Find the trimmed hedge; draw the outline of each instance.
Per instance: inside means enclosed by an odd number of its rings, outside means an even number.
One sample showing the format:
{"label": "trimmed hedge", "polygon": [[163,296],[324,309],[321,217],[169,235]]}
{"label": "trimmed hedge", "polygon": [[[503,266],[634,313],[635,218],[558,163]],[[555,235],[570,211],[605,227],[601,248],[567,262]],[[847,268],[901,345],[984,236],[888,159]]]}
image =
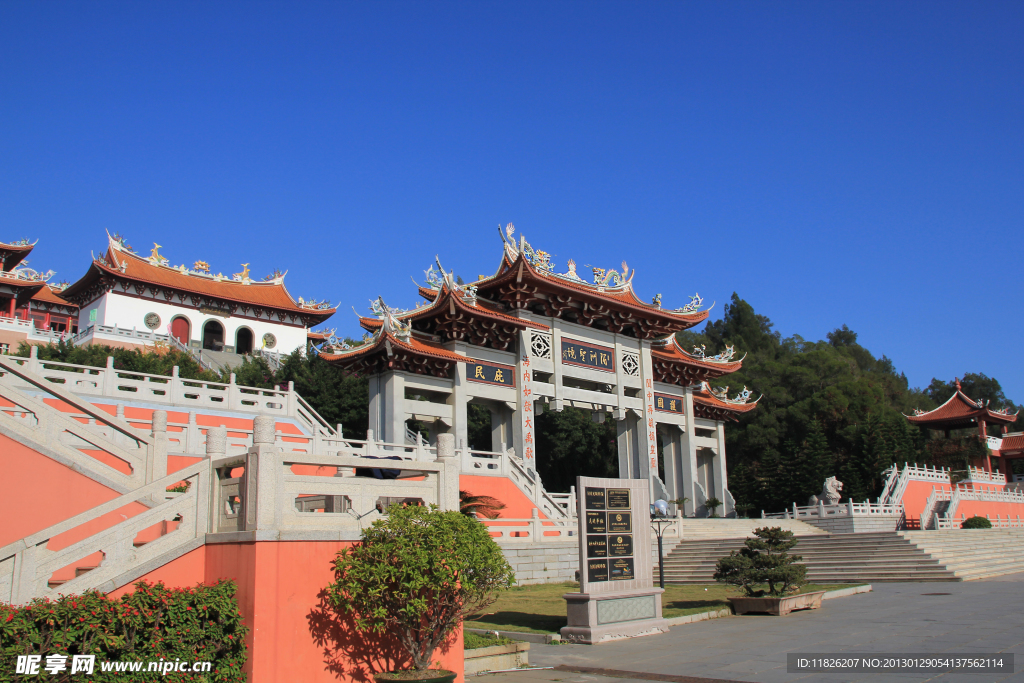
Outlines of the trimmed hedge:
{"label": "trimmed hedge", "polygon": [[962,529],[982,529],[993,528],[990,520],[985,517],[978,516],[974,516],[965,520],[964,520],[961,526]]}
{"label": "trimmed hedge", "polygon": [[[110,683],[150,683],[155,680],[177,681],[244,682],[246,678],[241,669],[248,656],[244,640],[248,630],[243,624],[235,597],[236,587],[233,581],[221,581],[216,584],[169,590],[161,583],[139,582],[132,593],[113,600],[96,591],[78,595],[61,596],[57,600],[37,599],[22,608],[0,603],[0,682],[34,680],[38,677],[15,674],[17,657],[21,655],[43,655],[39,678],[49,681]],[[146,671],[149,661],[213,662],[210,673],[172,672],[162,675]],[[70,674],[72,655],[96,655],[93,675]],[[102,672],[101,662],[144,662],[142,672]],[[68,655],[66,671],[53,675],[44,670],[47,655]]]}

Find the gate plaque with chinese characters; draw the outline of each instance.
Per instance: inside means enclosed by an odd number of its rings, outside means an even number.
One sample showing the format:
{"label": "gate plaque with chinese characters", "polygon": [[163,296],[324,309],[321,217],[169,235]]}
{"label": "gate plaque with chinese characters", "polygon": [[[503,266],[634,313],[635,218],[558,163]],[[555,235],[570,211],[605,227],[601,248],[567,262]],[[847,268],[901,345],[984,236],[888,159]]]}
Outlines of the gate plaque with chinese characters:
{"label": "gate plaque with chinese characters", "polygon": [[562,638],[572,642],[594,644],[618,639],[665,632],[668,628],[662,616],[661,595],[663,590],[653,586],[648,483],[646,479],[606,479],[577,477],[577,490],[584,493],[577,500],[577,513],[582,527],[580,537],[580,592],[565,594],[568,625],[561,630]]}

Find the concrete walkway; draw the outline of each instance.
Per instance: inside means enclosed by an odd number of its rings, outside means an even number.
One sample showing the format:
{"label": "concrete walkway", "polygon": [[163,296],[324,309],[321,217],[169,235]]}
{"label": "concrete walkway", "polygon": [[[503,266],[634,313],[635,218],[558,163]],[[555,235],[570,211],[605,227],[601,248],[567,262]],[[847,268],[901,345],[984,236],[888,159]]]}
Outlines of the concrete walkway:
{"label": "concrete walkway", "polygon": [[[610,675],[552,670],[528,671],[486,675],[479,683],[611,683],[641,680],[644,673],[655,674],[654,680],[697,683],[699,678],[763,683],[868,681],[872,683],[926,681],[946,683],[1004,681],[1024,683],[1024,573],[966,583],[900,583],[875,585],[873,592],[827,601],[821,610],[797,612],[783,618],[764,616],[736,616],[673,627],[670,633],[598,645],[531,645],[530,666],[562,666],[606,670]],[[1016,653],[1015,673],[985,674],[804,674],[786,673],[788,652],[805,653],[963,654],[972,653]],[[631,672],[627,678],[609,671]]]}

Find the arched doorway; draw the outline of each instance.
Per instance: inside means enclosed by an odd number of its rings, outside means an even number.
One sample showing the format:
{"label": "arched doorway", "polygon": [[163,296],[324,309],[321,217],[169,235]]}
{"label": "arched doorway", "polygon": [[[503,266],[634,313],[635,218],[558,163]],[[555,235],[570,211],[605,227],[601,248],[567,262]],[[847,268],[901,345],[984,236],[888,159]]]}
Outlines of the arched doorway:
{"label": "arched doorway", "polygon": [[214,320],[210,320],[204,324],[203,331],[203,349],[219,351],[223,350],[224,334],[224,328],[220,323]]}
{"label": "arched doorway", "polygon": [[236,337],[235,352],[238,354],[251,354],[253,350],[254,336],[252,331],[248,328],[242,327],[237,330]]}
{"label": "arched doorway", "polygon": [[178,316],[172,319],[170,329],[171,335],[180,342],[188,347],[190,340],[190,323],[186,318]]}

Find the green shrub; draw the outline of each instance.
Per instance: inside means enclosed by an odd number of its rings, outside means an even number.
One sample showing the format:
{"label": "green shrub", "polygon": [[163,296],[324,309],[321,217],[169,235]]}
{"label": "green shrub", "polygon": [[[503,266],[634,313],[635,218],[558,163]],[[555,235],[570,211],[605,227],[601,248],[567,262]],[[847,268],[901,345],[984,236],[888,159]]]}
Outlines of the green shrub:
{"label": "green shrub", "polygon": [[391,506],[385,516],[363,530],[361,543],[340,551],[335,561],[336,580],[326,588],[332,608],[354,618],[354,629],[375,638],[387,635],[395,638],[418,671],[431,665],[435,650],[445,642],[466,615],[478,612],[495,600],[498,592],[511,586],[515,582],[513,570],[483,524],[457,511],[441,512],[434,506]]}
{"label": "green shrub", "polygon": [[993,528],[990,520],[985,517],[978,516],[974,516],[965,520],[964,520],[961,526],[962,529],[984,529]]}
{"label": "green shrub", "polygon": [[[777,527],[754,530],[755,538],[747,538],[744,547],[738,553],[734,551],[718,561],[714,577],[716,581],[742,587],[748,597],[763,597],[766,593],[773,597],[797,590],[805,583],[806,566],[797,563],[803,558],[795,555],[791,556],[786,553],[798,543],[793,533]],[[762,587],[767,585],[767,591]]]}
{"label": "green shrub", "polygon": [[464,649],[476,649],[500,645],[506,645],[514,642],[510,639],[505,637],[490,635],[484,635],[468,632],[464,632]]}
{"label": "green shrub", "polygon": [[[235,597],[236,587],[232,581],[183,589],[167,589],[161,582],[154,585],[139,581],[132,593],[113,600],[96,591],[78,595],[60,596],[57,600],[37,599],[21,608],[0,603],[0,683],[26,680],[26,676],[14,673],[17,655],[41,655],[44,666],[48,655],[68,655],[67,670],[52,676],[40,666],[41,678],[62,683],[89,681],[96,683],[151,683],[155,680],[178,681],[243,682],[246,678],[241,669],[248,655],[244,641],[248,629],[243,625]],[[149,672],[102,672],[101,662],[142,662],[145,669],[149,661],[213,662],[210,673],[169,673],[163,676]],[[95,667],[92,675],[70,674],[73,655],[95,655]]]}

